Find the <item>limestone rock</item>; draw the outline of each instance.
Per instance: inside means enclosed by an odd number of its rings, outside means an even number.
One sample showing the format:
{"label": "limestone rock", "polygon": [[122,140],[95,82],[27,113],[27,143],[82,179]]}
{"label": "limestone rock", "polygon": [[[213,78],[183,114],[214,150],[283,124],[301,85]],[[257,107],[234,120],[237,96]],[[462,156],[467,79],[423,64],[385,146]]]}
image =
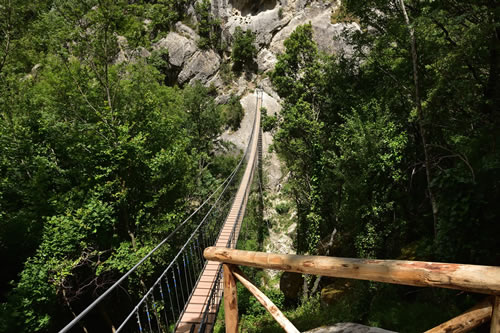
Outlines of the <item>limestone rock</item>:
{"label": "limestone rock", "polygon": [[275,34],[271,42],[269,49],[273,54],[284,53],[284,42],[299,25],[311,23],[313,28],[313,39],[318,45],[319,50],[331,54],[336,53],[340,50],[344,50],[348,53],[353,51],[343,41],[337,38],[344,28],[353,29],[360,29],[357,24],[331,24],[332,6],[326,7],[326,4],[316,3],[308,7],[294,16],[287,26]]}
{"label": "limestone rock", "polygon": [[178,33],[195,41],[197,41],[199,38],[198,34],[191,28],[180,21],[175,24],[175,29]]}
{"label": "limestone rock", "polygon": [[209,81],[205,84],[209,86],[213,86],[217,89],[221,89],[224,87],[224,83],[221,77],[220,72],[217,72],[211,79],[207,80]]}
{"label": "limestone rock", "polygon": [[125,36],[117,36],[117,40],[119,51],[114,61],[115,64],[131,62],[131,63],[135,62],[139,59],[146,58],[150,56],[150,52],[143,47],[139,47],[135,49],[129,48],[128,41]]}
{"label": "limestone rock", "polygon": [[257,55],[257,60],[258,70],[261,72],[266,72],[273,69],[277,61],[276,56],[267,49],[263,48]]}
{"label": "limestone rock", "polygon": [[273,8],[275,9],[263,11],[254,16],[244,16],[234,15],[229,17],[226,26],[227,31],[232,35],[237,26],[241,27],[244,30],[251,29],[256,35],[256,43],[260,46],[264,46],[269,44],[273,35],[289,22],[291,17],[280,18],[279,13],[279,8]]}
{"label": "limestone rock", "polygon": [[254,15],[259,12],[269,10],[275,8],[277,4],[277,0],[230,0],[232,7],[238,11],[242,15],[240,16]]}
{"label": "limestone rock", "polygon": [[197,47],[194,41],[183,36],[175,32],[170,32],[166,37],[158,41],[153,47],[155,49],[160,49],[164,48],[168,50],[169,58],[169,63],[174,66],[180,67],[185,63],[187,59],[197,51]]}
{"label": "limestone rock", "polygon": [[216,73],[219,68],[221,61],[220,57],[212,50],[205,51],[199,51],[195,52],[193,56],[186,61],[183,68],[179,74],[178,78],[178,82],[182,84],[189,81],[191,83],[195,81],[199,81],[203,84],[207,83],[210,78]]}
{"label": "limestone rock", "polygon": [[243,118],[240,124],[240,128],[236,131],[232,132],[228,130],[222,134],[221,138],[226,141],[233,143],[237,148],[243,150],[246,148],[253,126],[255,114],[256,104],[256,98],[254,94],[251,93],[244,96],[240,99],[240,102],[245,111]]}
{"label": "limestone rock", "polygon": [[395,333],[397,332],[385,330],[380,328],[372,327],[354,323],[340,323],[330,326],[320,327],[303,333]]}
{"label": "limestone rock", "polygon": [[270,77],[267,77],[265,78],[259,82],[259,87],[262,89],[270,96],[279,104],[280,100],[281,100],[279,96],[274,90],[271,82],[269,78]]}

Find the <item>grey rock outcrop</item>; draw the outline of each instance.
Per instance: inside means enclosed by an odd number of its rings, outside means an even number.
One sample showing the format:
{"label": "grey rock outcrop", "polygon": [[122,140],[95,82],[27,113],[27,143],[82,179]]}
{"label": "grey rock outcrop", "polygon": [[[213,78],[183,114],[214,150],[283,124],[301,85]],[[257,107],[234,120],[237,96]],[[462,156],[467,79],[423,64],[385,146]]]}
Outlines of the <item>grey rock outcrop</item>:
{"label": "grey rock outcrop", "polygon": [[116,36],[119,49],[119,51],[114,61],[115,64],[130,62],[135,62],[139,59],[146,58],[150,56],[150,52],[143,47],[139,47],[135,49],[131,49],[128,44],[126,37],[122,36]]}
{"label": "grey rock outcrop", "polygon": [[266,72],[273,69],[277,61],[276,56],[266,48],[264,48],[258,53],[257,58],[257,60],[258,70],[262,72]]}
{"label": "grey rock outcrop", "polygon": [[321,327],[311,330],[304,332],[305,333],[395,333],[397,332],[385,330],[380,328],[366,326],[364,325],[352,323],[340,323],[330,326]]}
{"label": "grey rock outcrop", "polygon": [[199,81],[204,84],[218,71],[221,61],[220,57],[212,50],[205,51],[197,51],[192,57],[187,60],[178,76],[178,82],[182,84],[189,81],[191,83],[195,81]]}
{"label": "grey rock outcrop", "polygon": [[154,45],[154,49],[167,49],[169,57],[169,63],[174,66],[181,67],[187,60],[187,59],[197,51],[197,47],[194,41],[179,34],[175,32],[170,32],[166,37],[160,40]]}
{"label": "grey rock outcrop", "polygon": [[178,33],[195,41],[197,41],[199,38],[198,34],[191,28],[183,23],[181,22],[177,22],[175,25],[175,29]]}
{"label": "grey rock outcrop", "polygon": [[[346,26],[345,24],[331,24],[332,6],[327,7],[323,4],[317,3],[296,14],[283,29],[276,33],[272,39],[271,44],[269,48],[272,53],[276,54],[284,52],[284,42],[299,25],[311,23],[313,27],[313,39],[318,45],[319,50],[331,54],[336,53],[339,49],[343,49],[347,46],[341,41],[335,39]],[[352,24],[353,29],[357,27]]]}
{"label": "grey rock outcrop", "polygon": [[[310,22],[313,27],[313,37],[320,50],[330,55],[342,50],[349,54],[352,50],[339,37],[343,29],[360,29],[356,24],[331,24],[332,10],[338,7],[338,1],[323,0],[212,0],[212,10],[214,15],[221,19],[223,41],[231,46],[233,33],[238,26],[245,30],[249,29],[256,33],[256,45],[259,51],[256,58],[259,73],[266,73],[273,69],[277,61],[276,56],[284,51],[284,42],[298,26]],[[199,37],[196,31],[182,22],[176,22],[174,30],[154,45],[152,49],[168,49],[168,61],[171,66],[175,67],[177,82],[183,84],[199,80],[205,85],[213,84],[218,90],[222,91],[227,88],[218,73],[222,60],[218,54],[211,50],[206,51],[198,49],[197,42]],[[123,51],[117,61],[123,61],[131,56]],[[238,89],[234,92],[241,95],[244,91]],[[271,89],[266,89],[269,94],[276,95]],[[194,21],[194,12],[189,18]],[[251,78],[245,81],[251,82]]]}
{"label": "grey rock outcrop", "polygon": [[251,29],[256,35],[256,43],[260,46],[264,46],[269,44],[274,34],[287,24],[291,18],[291,16],[287,16],[281,19],[279,13],[279,8],[275,8],[275,9],[264,11],[254,16],[239,16],[237,15],[229,17],[226,26],[227,31],[232,35],[237,26],[239,26],[244,30]]}

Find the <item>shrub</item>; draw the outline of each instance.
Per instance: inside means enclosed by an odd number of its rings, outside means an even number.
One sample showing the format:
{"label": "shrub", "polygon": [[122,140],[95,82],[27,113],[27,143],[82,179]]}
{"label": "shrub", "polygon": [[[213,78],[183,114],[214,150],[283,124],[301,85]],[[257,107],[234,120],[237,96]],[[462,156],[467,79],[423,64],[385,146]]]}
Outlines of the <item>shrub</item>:
{"label": "shrub", "polygon": [[276,212],[281,215],[284,215],[288,213],[290,209],[290,204],[285,202],[280,202],[282,203],[277,204],[275,208]]}
{"label": "shrub", "polygon": [[268,132],[273,130],[276,127],[278,120],[276,116],[268,116],[267,113],[267,109],[263,107],[261,109],[261,118],[262,128],[264,132]]}
{"label": "shrub", "polygon": [[239,130],[241,121],[243,119],[244,113],[243,107],[241,106],[239,97],[233,94],[232,94],[229,100],[226,104],[222,106],[222,113],[224,122],[226,126],[230,128],[234,131]]}
{"label": "shrub", "polygon": [[211,5],[209,0],[203,0],[195,4],[195,9],[197,17],[199,22],[198,27],[198,33],[200,37],[198,41],[198,47],[202,49],[208,49],[217,45],[220,38],[220,20],[214,18],[211,12]]}
{"label": "shrub", "polygon": [[256,39],[255,33],[250,30],[243,31],[240,26],[235,29],[235,30],[231,56],[233,61],[234,67],[232,67],[236,70],[241,70],[245,64],[247,66],[252,64],[257,54],[257,49],[254,44]]}

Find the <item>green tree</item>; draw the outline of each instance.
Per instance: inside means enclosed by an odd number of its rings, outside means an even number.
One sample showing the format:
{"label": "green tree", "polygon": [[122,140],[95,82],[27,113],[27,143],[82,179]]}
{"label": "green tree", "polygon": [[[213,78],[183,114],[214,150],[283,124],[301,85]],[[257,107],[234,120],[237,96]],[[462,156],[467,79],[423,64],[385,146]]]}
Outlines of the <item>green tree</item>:
{"label": "green tree", "polygon": [[200,37],[198,42],[198,46],[202,49],[214,48],[218,48],[219,46],[221,35],[220,26],[221,22],[212,15],[211,10],[211,4],[209,0],[203,0],[195,3],[195,9],[198,19],[198,33]]}
{"label": "green tree", "polygon": [[221,106],[222,116],[226,125],[234,131],[238,130],[240,127],[241,121],[244,115],[244,110],[240,102],[240,98],[232,93],[227,103]]}
{"label": "green tree", "polygon": [[[63,0],[52,3],[17,3],[12,8],[20,18],[26,18],[24,27],[16,24],[10,39],[15,48],[9,50],[0,73],[0,153],[0,254],[9,260],[8,269],[1,279],[2,303],[0,307],[0,331],[55,331],[131,267],[176,225],[208,191],[232,170],[234,159],[214,154],[214,143],[221,131],[221,117],[215,106],[213,93],[199,84],[181,89],[162,85],[164,77],[144,59],[116,61],[120,52],[147,42],[143,33],[143,7],[122,1],[78,1]],[[156,268],[164,264],[178,244],[172,242],[141,267],[137,275],[122,287],[134,299],[156,273]],[[122,309],[118,305],[114,311],[101,311],[101,316],[114,318]],[[115,304],[129,304],[122,301],[123,295],[113,295]],[[116,37],[126,36],[127,43]]]}
{"label": "green tree", "polygon": [[256,37],[254,33],[250,30],[243,31],[239,26],[234,30],[233,38],[231,58],[233,62],[233,68],[238,71],[242,69],[244,66],[248,66],[252,65],[257,54],[257,49],[255,45],[255,41]]}

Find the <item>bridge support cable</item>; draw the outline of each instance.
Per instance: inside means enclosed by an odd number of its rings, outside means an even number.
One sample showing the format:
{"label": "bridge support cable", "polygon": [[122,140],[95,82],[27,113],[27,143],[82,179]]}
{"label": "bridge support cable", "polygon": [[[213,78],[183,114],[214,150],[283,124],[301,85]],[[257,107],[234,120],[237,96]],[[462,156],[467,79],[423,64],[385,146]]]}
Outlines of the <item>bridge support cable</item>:
{"label": "bridge support cable", "polygon": [[[166,282],[169,293],[175,300],[174,304],[171,300],[172,316],[168,322],[175,323],[180,316],[185,303],[190,299],[190,289],[188,280],[189,268],[186,262],[186,256],[193,252],[191,249],[196,247],[198,254],[192,257],[190,261],[199,263],[200,267],[200,271],[203,269],[205,260],[202,255],[203,249],[209,245],[209,239],[212,238],[211,231],[206,228],[211,222],[210,217],[229,188],[236,176],[237,172],[233,172],[231,179],[225,185],[223,190],[202,220],[167,267],[151,287],[144,295],[134,308],[123,321],[116,331],[117,333],[123,330],[127,325],[135,312],[140,314],[143,310],[142,305],[147,309],[149,296],[160,292],[160,287],[163,288],[162,283]],[[149,316],[147,320],[151,320]]]}

